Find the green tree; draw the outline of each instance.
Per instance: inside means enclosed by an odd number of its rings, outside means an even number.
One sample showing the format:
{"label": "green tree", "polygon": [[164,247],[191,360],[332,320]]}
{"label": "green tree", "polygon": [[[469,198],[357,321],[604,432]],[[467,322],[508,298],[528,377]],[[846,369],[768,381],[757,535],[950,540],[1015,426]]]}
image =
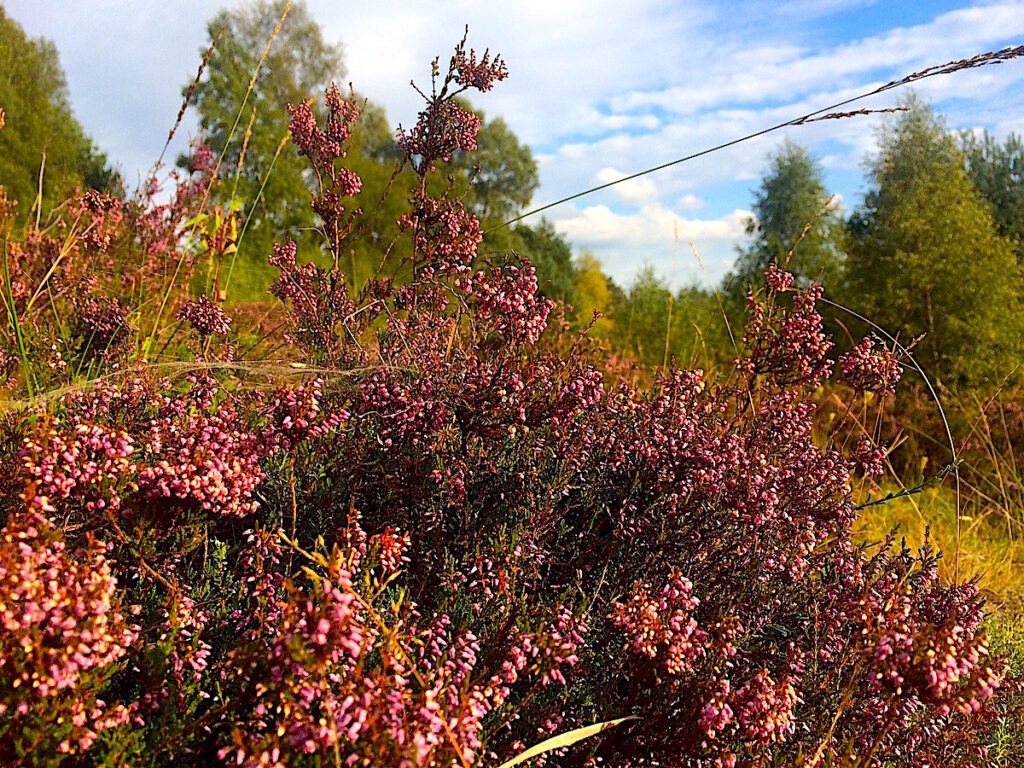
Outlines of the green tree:
{"label": "green tree", "polygon": [[685,365],[713,365],[721,362],[731,354],[727,333],[718,301],[713,293],[697,285],[682,286],[674,294],[668,284],[649,267],[644,267],[636,277],[623,304],[617,306],[613,298],[610,302],[614,325],[613,344],[647,366],[661,366],[674,360]]}
{"label": "green tree", "polygon": [[[242,215],[250,220],[238,256],[243,274],[241,281],[266,287],[272,274],[263,264],[275,241],[290,237],[299,241],[306,255],[319,251],[316,238],[298,239],[297,234],[316,225],[309,203],[309,188],[306,177],[307,163],[289,142],[280,148],[288,133],[288,105],[312,99],[320,106],[326,86],[345,77],[341,47],[327,42],[304,2],[294,1],[283,24],[260,65],[261,58],[285,10],[286,0],[253,0],[234,9],[222,11],[207,25],[211,39],[224,27],[204,76],[192,95],[204,139],[216,153],[224,153],[220,172],[223,180],[216,193],[224,204],[231,198],[240,202]],[[249,82],[259,66],[252,93],[245,99]],[[245,146],[244,163],[238,164]],[[261,186],[265,189],[257,202]]]}
{"label": "green tree", "polygon": [[751,284],[759,286],[764,272],[773,261],[784,265],[804,283],[820,279],[827,285],[836,281],[840,274],[842,259],[837,245],[842,229],[842,220],[833,208],[825,209],[829,196],[824,185],[821,167],[802,146],[787,141],[770,157],[768,169],[755,196],[752,217],[747,220],[746,231],[754,240],[746,247],[740,249],[733,273],[725,279],[730,296],[742,298]]}
{"label": "green tree", "polygon": [[961,151],[929,106],[912,96],[906,103],[910,111],[887,123],[880,134],[880,152],[870,165],[871,188],[863,205],[849,221],[849,303],[906,343],[924,334],[916,352],[919,361],[946,386],[971,386],[994,382],[1017,366],[1021,353],[1021,274],[1009,241],[999,235],[992,215],[971,184]]}
{"label": "green tree", "polygon": [[456,152],[434,180],[434,193],[439,193],[444,183],[455,183],[457,193],[463,194],[468,209],[480,219],[482,227],[487,232],[480,252],[493,255],[515,250],[533,259],[529,249],[530,244],[550,246],[553,232],[540,233],[528,243],[515,233],[524,233],[529,225],[512,228],[500,226],[525,210],[539,184],[537,166],[529,147],[521,142],[500,116],[487,121],[484,111],[473,108],[469,102],[460,99],[464,108],[473,112],[483,121],[476,138],[477,150],[471,153]]}
{"label": "green tree", "polygon": [[20,25],[6,15],[5,10],[0,6],[0,107],[4,110],[6,126],[0,131],[0,180],[9,198],[19,201],[18,217],[25,220],[39,191],[40,168],[44,163],[42,209],[44,214],[77,186],[114,191],[120,186],[119,178],[107,167],[106,157],[98,151],[71,112],[66,81],[55,46],[49,40],[28,38]]}
{"label": "green tree", "polygon": [[1018,262],[1024,264],[1024,140],[1012,132],[1002,144],[986,130],[981,138],[972,133],[963,133],[962,146],[966,158],[968,174],[975,188],[989,205],[1000,233],[1014,244]]}
{"label": "green tree", "polygon": [[578,302],[578,277],[576,267],[573,262],[571,247],[555,230],[553,225],[544,218],[540,224],[532,227],[520,225],[513,230],[514,247],[520,255],[526,256],[536,268],[540,286],[544,295],[553,300],[562,301],[575,307]]}
{"label": "green tree", "polygon": [[[489,226],[504,222],[519,214],[530,202],[539,184],[537,167],[529,147],[521,143],[502,118],[498,117],[483,123],[477,135],[478,150],[467,158],[461,158],[463,163],[468,159],[473,165],[470,203],[476,215]],[[484,119],[483,112],[477,112]]]}

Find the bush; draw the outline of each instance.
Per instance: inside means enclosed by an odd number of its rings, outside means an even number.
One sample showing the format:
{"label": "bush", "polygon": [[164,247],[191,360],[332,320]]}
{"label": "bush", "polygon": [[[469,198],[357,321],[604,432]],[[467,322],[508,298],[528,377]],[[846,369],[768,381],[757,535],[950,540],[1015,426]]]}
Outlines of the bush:
{"label": "bush", "polygon": [[[712,383],[699,371],[668,371],[647,391],[608,381],[590,364],[587,334],[569,337],[559,309],[539,294],[535,269],[525,260],[480,258],[480,226],[456,198],[429,196],[426,180],[451,152],[472,150],[479,121],[453,99],[468,87],[486,90],[507,74],[501,58],[479,57],[462,44],[432,89],[416,126],[398,138],[421,182],[401,223],[404,268],[351,292],[339,265],[360,219],[360,179],[342,162],[359,107],[330,88],[325,126],[302,104],[291,111],[292,140],[312,166],[328,266],[299,262],[292,242],[273,249],[285,350],[256,364],[238,326],[214,301],[179,288],[205,260],[215,298],[222,260],[230,257],[233,213],[208,209],[203,149],[166,205],[144,197],[124,205],[96,196],[71,203],[47,229],[9,235],[5,364],[12,396],[3,424],[4,504],[0,678],[0,758],[9,763],[312,765],[461,765],[501,763],[550,735],[628,715],[637,718],[557,750],[558,765],[974,765],[984,763],[1017,694],[1016,678],[988,650],[982,603],[973,584],[942,584],[929,546],[914,554],[891,538],[871,548],[854,544],[852,477],[877,470],[883,454],[872,445],[818,447],[812,439],[813,393],[832,373],[831,347],[816,309],[819,287],[795,290],[791,275],[771,267],[764,290],[750,296],[745,351],[728,379]],[[839,366],[858,390],[888,390],[898,372],[887,353],[867,343]]]}

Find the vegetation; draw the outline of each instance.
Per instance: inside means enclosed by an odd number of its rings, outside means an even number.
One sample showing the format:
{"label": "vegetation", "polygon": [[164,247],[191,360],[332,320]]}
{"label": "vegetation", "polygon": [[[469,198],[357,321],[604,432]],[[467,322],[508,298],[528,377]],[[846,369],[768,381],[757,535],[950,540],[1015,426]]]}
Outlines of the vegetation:
{"label": "vegetation", "polygon": [[1014,245],[1019,263],[1024,259],[1024,143],[1018,135],[1011,133],[1002,145],[987,130],[980,138],[970,133],[964,135],[962,143],[967,163],[968,174],[975,189],[990,206],[999,233]]}
{"label": "vegetation", "polygon": [[[587,254],[576,257],[551,224],[497,228],[527,206],[538,181],[533,157],[501,120],[486,121],[464,95],[488,91],[509,75],[502,59],[458,45],[448,67],[436,67],[416,124],[392,133],[382,109],[327,82],[342,63],[301,4],[261,4],[220,15],[210,28],[217,46],[191,97],[207,131],[176,168],[131,197],[79,187],[32,219],[0,202],[4,251],[0,439],[0,761],[5,765],[503,765],[552,736],[531,763],[567,766],[1014,766],[1024,761],[1021,548],[1024,413],[1012,373],[1021,356],[1015,316],[1021,283],[1010,219],[999,215],[1015,178],[1002,170],[1014,147],[957,145],[927,106],[915,100],[884,128],[866,203],[843,223],[808,152],[790,144],[771,157],[735,276],[719,291],[670,287],[649,269],[623,290]],[[917,361],[934,377],[946,409],[938,413],[916,377]]]}
{"label": "vegetation", "polygon": [[923,335],[916,353],[938,380],[952,386],[988,383],[992,387],[1021,360],[1021,278],[1011,242],[999,235],[991,212],[974,191],[962,155],[942,124],[924,104],[911,100],[908,111],[885,130],[880,137],[881,151],[871,167],[874,186],[850,222],[848,278],[851,296],[864,313],[908,343]]}
{"label": "vegetation", "polygon": [[8,199],[21,202],[16,214],[20,223],[28,219],[34,207],[43,216],[79,185],[101,190],[114,190],[119,181],[71,113],[66,82],[53,44],[45,40],[31,40],[0,5],[0,70],[4,73],[0,81],[0,103],[7,126],[0,134],[0,174]]}
{"label": "vegetation", "polygon": [[753,242],[738,254],[735,274],[725,279],[733,294],[742,298],[750,286],[758,284],[764,273],[772,263],[784,264],[804,284],[819,282],[829,288],[837,287],[843,268],[840,240],[842,222],[835,208],[830,206],[820,168],[804,147],[788,142],[770,159],[769,169],[755,197],[753,209],[754,216],[747,221],[747,234],[753,236]]}

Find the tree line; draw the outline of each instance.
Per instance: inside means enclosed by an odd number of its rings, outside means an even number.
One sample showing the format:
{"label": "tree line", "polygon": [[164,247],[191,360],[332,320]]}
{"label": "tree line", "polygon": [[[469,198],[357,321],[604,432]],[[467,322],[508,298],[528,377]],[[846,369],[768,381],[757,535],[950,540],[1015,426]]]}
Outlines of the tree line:
{"label": "tree line", "polygon": [[[989,134],[953,133],[927,103],[913,96],[880,128],[877,154],[868,160],[868,190],[862,202],[846,215],[830,201],[821,166],[804,147],[787,141],[773,153],[754,197],[746,245],[739,249],[734,267],[720,285],[673,288],[650,268],[642,269],[630,286],[618,286],[590,253],[575,254],[549,221],[498,227],[525,210],[540,182],[534,157],[503,120],[475,112],[482,121],[474,154],[456,153],[430,184],[452,186],[486,231],[481,253],[516,252],[534,263],[547,296],[571,306],[570,321],[584,326],[600,313],[592,333],[613,351],[646,366],[731,359],[747,293],[773,261],[784,265],[801,282],[822,281],[827,297],[870,319],[900,340],[941,384],[952,387],[992,387],[1014,374],[1024,355],[1024,279],[1024,142],[1014,134],[1002,141]],[[219,157],[223,183],[213,189],[220,202],[238,209],[245,225],[230,299],[251,300],[263,295],[273,276],[265,257],[286,233],[308,232],[298,246],[303,258],[320,258],[315,213],[306,201],[312,180],[296,150],[287,142],[288,104],[314,103],[330,82],[344,82],[346,71],[342,46],[329,42],[303,3],[293,3],[277,35],[275,29],[286,8],[283,0],[258,0],[218,14],[207,27],[216,44],[201,80],[184,91],[198,115],[202,141]],[[0,103],[9,125],[0,134],[0,176],[23,221],[37,205],[43,212],[75,185],[116,190],[120,179],[74,118],[54,45],[30,38],[0,8],[0,60],[8,76],[0,81]],[[369,215],[348,255],[347,277],[356,287],[375,274],[404,275],[397,221],[421,178],[408,165],[396,174],[401,154],[383,108],[364,98],[365,106],[346,161],[364,181],[359,201]],[[859,326],[857,320],[837,309],[831,319],[841,327]]]}

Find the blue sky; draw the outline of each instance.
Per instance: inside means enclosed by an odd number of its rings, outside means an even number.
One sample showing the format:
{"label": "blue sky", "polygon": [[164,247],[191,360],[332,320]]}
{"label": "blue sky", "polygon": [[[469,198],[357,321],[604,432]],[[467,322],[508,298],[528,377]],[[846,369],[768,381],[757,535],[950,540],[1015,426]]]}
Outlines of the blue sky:
{"label": "blue sky", "polygon": [[[469,22],[471,45],[503,53],[512,77],[474,102],[490,116],[501,115],[534,152],[542,175],[536,205],[806,113],[932,64],[1024,42],[1024,0],[966,2],[879,0],[808,0],[701,2],[674,0],[528,0],[511,4],[488,1],[339,3],[334,0],[308,0],[328,39],[342,41],[348,70],[344,79],[385,107],[392,123],[411,124],[420,105],[408,79],[427,80],[429,59],[448,53]],[[626,285],[644,263],[675,283],[716,280],[730,267],[767,156],[786,136],[809,147],[824,165],[827,185],[847,209],[856,205],[864,191],[863,162],[874,149],[879,118],[872,117],[795,127],[555,208],[545,213],[578,251],[591,250],[615,279]],[[131,180],[138,177],[156,158],[179,107],[181,87],[191,79],[206,41],[205,23],[224,3],[198,0],[162,3],[121,0],[4,0],[5,9],[31,34],[55,40],[68,76],[73,106],[85,128]],[[916,89],[947,116],[950,128],[1024,133],[1024,60],[926,81]],[[901,94],[892,92],[858,106],[891,107]],[[703,270],[689,244],[700,252]]]}

